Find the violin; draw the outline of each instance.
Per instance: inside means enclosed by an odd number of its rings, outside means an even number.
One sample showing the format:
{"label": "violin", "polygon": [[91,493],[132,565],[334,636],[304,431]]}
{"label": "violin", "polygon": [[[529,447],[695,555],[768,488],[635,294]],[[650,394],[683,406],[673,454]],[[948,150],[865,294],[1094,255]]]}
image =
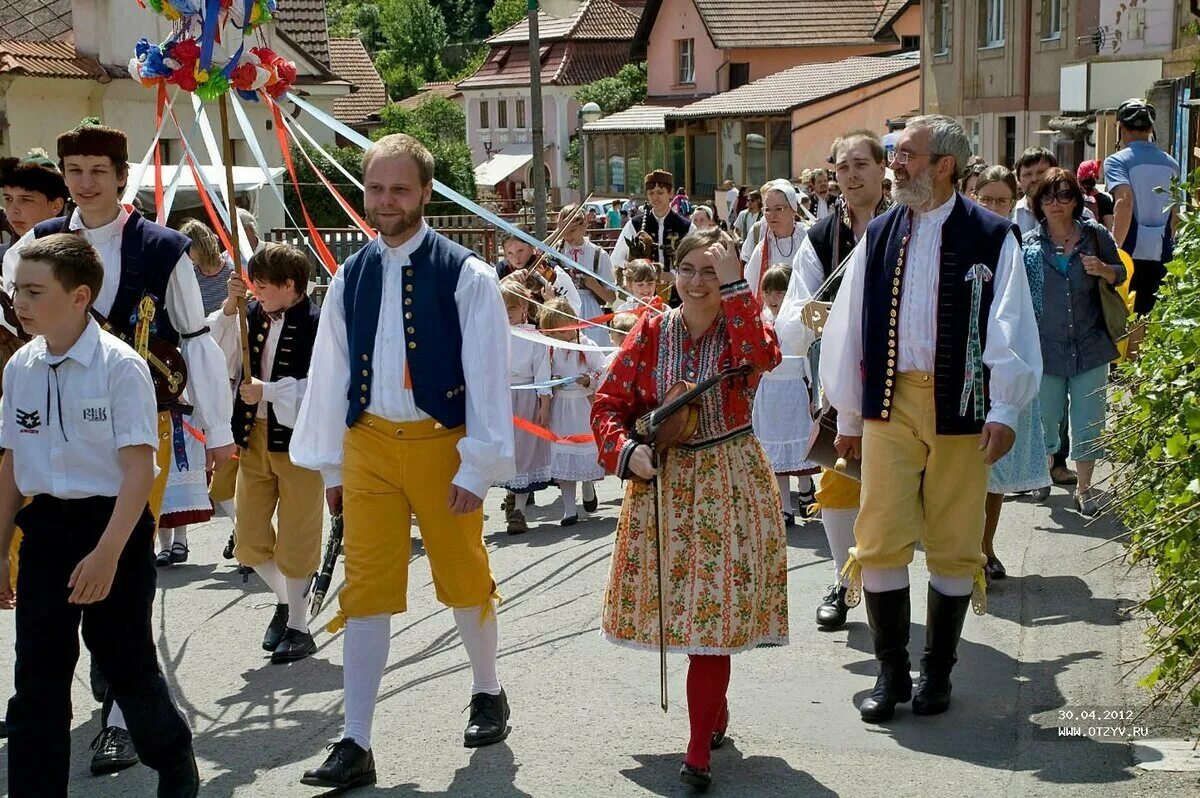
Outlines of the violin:
{"label": "violin", "polygon": [[656,458],[671,449],[687,442],[696,434],[700,419],[700,401],[707,392],[725,380],[747,374],[750,367],[744,366],[722,370],[699,383],[692,383],[682,380],[673,384],[658,407],[639,418],[634,425],[632,436],[638,443],[650,446],[654,451]]}

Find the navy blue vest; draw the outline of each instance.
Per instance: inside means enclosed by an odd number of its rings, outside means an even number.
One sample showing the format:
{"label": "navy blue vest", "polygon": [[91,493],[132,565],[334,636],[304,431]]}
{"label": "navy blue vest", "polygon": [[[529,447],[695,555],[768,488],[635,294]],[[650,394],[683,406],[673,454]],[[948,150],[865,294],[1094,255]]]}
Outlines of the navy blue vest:
{"label": "navy blue vest", "polygon": [[[974,264],[984,263],[995,275],[999,256],[1007,236],[1019,234],[1010,220],[984,210],[959,194],[954,207],[943,226],[937,303],[934,382],[937,434],[977,434],[984,424],[971,413],[963,417],[958,411],[965,378],[966,350],[969,333],[972,286],[964,277]],[[903,287],[903,269],[898,266],[900,243],[910,229],[909,208],[898,205],[870,222],[866,235],[866,259],[863,324],[864,379],[863,418],[887,420],[890,414],[896,368],[900,295]],[[994,286],[993,280],[984,283],[979,314],[981,348],[985,346]],[[984,391],[986,400],[989,374],[984,368]]]}
{"label": "navy blue vest", "polygon": [[[321,309],[305,295],[298,303],[285,311],[281,322],[283,326],[275,352],[271,372],[272,382],[287,377],[302,379],[307,378]],[[252,377],[262,380],[261,363],[269,328],[269,319],[257,300],[252,300],[247,307]],[[244,403],[238,395],[235,400],[231,427],[237,444],[243,448],[248,447],[251,429],[256,420],[257,406]],[[278,422],[272,405],[268,402],[268,452],[287,452],[293,432],[291,428]]]}
{"label": "navy blue vest", "polygon": [[[413,253],[410,264],[404,267],[403,302],[407,362],[415,403],[418,408],[448,428],[465,424],[466,390],[462,361],[462,337],[455,294],[461,269],[475,253],[428,229],[421,244]],[[350,361],[349,402],[346,424],[351,427],[370,402],[374,369],[375,343],[381,306],[383,273],[382,242],[377,240],[363,247],[344,264],[344,305]]]}
{"label": "navy blue vest", "polygon": [[[127,337],[132,335],[139,304],[144,296],[151,295],[157,307],[151,332],[177,347],[181,338],[172,324],[165,303],[167,285],[180,257],[190,249],[191,241],[186,236],[148,221],[135,211],[130,214],[122,232],[121,255],[121,275],[116,297],[106,317],[115,332]],[[54,233],[69,232],[69,218],[57,217],[38,224],[34,229],[35,237],[40,238]]]}

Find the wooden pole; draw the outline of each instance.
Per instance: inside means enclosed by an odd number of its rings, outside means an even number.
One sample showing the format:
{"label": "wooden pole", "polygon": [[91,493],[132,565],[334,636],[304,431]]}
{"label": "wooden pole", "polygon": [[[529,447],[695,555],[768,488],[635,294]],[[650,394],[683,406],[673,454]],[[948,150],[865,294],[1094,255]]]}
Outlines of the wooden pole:
{"label": "wooden pole", "polygon": [[[236,274],[240,277],[244,274],[241,258],[239,228],[235,198],[235,185],[233,173],[234,155],[232,142],[229,131],[227,99],[223,94],[219,101],[219,109],[222,137],[224,165],[232,250],[230,254]],[[238,301],[238,310],[243,380],[247,385],[252,378],[249,348],[249,335],[245,297]]]}
{"label": "wooden pole", "polygon": [[530,82],[531,144],[533,152],[532,169],[534,228],[536,237],[540,240],[545,240],[547,233],[547,189],[545,173],[543,119],[543,108],[541,84],[541,65],[538,20],[538,0],[528,0]]}

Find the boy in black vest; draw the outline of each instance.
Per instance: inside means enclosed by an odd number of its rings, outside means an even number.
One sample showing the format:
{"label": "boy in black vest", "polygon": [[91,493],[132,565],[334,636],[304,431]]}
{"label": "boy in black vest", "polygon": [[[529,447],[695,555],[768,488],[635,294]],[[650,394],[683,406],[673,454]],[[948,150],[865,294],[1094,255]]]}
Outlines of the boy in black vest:
{"label": "boy in black vest", "polygon": [[[235,437],[241,450],[236,485],[236,556],[239,562],[251,568],[276,594],[276,609],[261,644],[276,665],[306,658],[317,650],[307,623],[306,591],[319,562],[323,513],[323,484],[320,473],[294,465],[287,452],[305,388],[321,309],[306,296],[310,267],[306,253],[298,248],[272,243],[251,257],[247,269],[257,297],[248,304],[248,319],[251,380],[240,385],[232,422]],[[232,379],[240,379],[243,372],[237,309],[238,300],[246,296],[246,287],[237,273],[230,277],[228,297],[220,313],[213,314],[213,332],[226,355]],[[278,511],[279,525],[271,524]]]}
{"label": "boy in black vest", "polygon": [[[950,676],[968,606],[986,611],[982,545],[988,467],[1012,448],[1019,411],[1038,393],[1042,366],[1039,334],[1014,224],[955,193],[954,184],[970,155],[970,143],[961,124],[945,115],[910,118],[893,152],[895,207],[873,220],[854,251],[824,331],[820,375],[826,395],[838,412],[837,454],[862,459],[862,501],[848,566],[848,604],[856,604],[861,583],[880,671],[875,687],[859,709],[864,722],[882,722],[892,717],[896,705],[912,699],[914,715],[943,713],[950,705]],[[908,655],[910,608],[908,567],[918,540],[923,543],[930,574],[925,644],[920,680],[914,695]]]}
{"label": "boy in black vest", "polygon": [[[79,628],[95,662],[126,711],[130,736],[140,758],[159,772],[159,798],[198,795],[199,782],[189,728],[174,705],[156,657],[152,628],[152,605],[156,579],[151,546],[154,524],[147,501],[155,475],[155,451],[158,441],[155,395],[147,363],[123,341],[101,330],[89,311],[103,281],[103,268],[95,251],[81,236],[51,235],[26,247],[15,272],[15,308],[26,330],[38,336],[15,354],[3,371],[4,403],[0,423],[0,444],[8,453],[0,467],[0,550],[8,550],[16,520],[24,531],[17,593],[15,696],[9,703],[9,794],[15,798],[54,798],[67,795],[70,760],[71,682],[78,655]],[[0,558],[0,608],[11,609],[15,601],[6,560]],[[24,496],[33,500],[20,510]]]}

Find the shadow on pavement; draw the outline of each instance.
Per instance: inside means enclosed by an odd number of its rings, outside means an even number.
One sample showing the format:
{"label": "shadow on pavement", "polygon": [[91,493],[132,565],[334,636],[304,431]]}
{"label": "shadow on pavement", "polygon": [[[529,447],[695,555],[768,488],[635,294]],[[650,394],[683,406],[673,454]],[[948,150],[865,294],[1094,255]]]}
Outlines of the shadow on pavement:
{"label": "shadow on pavement", "polygon": [[[519,768],[512,751],[506,742],[474,750],[467,764],[457,770],[451,782],[445,791],[425,791],[410,783],[389,787],[378,786],[354,791],[354,796],[390,796],[397,798],[532,798],[531,794],[523,791],[514,785]],[[317,798],[343,794],[335,790],[318,794]]]}
{"label": "shadow on pavement", "polygon": [[[730,738],[722,748],[713,752],[711,764],[714,782],[708,794],[751,796],[755,798],[836,798],[837,794],[815,780],[810,774],[794,768],[782,758],[765,756],[745,757],[736,745],[736,741]],[[696,795],[695,789],[679,782],[678,775],[683,754],[641,754],[632,756],[640,767],[622,770],[622,775],[654,795],[686,797]]]}
{"label": "shadow on pavement", "polygon": [[1125,621],[1127,612],[1137,604],[1133,600],[1100,598],[1094,597],[1091,588],[1081,577],[1064,575],[1050,576],[1030,574],[1023,576],[1009,576],[1005,579],[992,581],[988,587],[988,615],[1011,621],[1029,627],[1050,626],[1081,622],[1099,626],[1116,626]]}

